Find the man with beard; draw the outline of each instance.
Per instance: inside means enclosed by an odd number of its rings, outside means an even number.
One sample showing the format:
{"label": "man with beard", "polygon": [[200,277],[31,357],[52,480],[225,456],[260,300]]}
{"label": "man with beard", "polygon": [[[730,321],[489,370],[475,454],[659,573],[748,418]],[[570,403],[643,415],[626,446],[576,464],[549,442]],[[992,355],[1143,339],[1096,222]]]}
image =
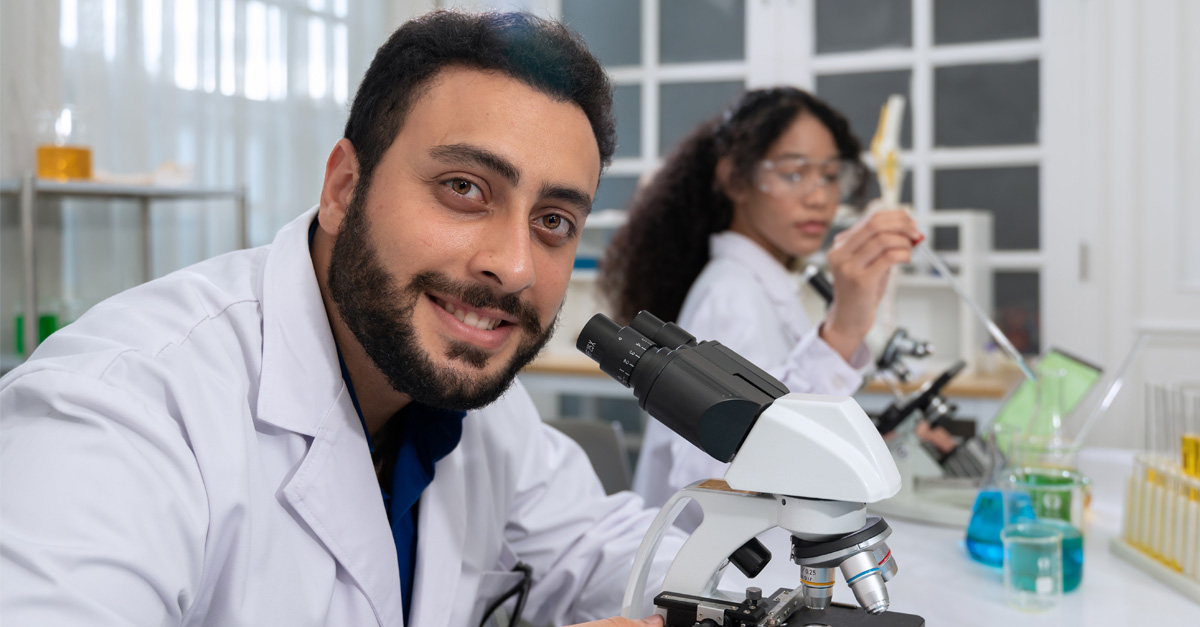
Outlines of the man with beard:
{"label": "man with beard", "polygon": [[[614,151],[610,87],[598,63],[564,27],[525,15],[435,13],[404,25],[380,48],[356,95],[344,135],[329,155],[319,204],[282,229],[270,246],[217,257],[113,297],[46,341],[26,363],[0,381],[0,580],[0,615],[15,625],[477,625],[502,592],[521,589],[524,569],[531,571],[525,617],[540,625],[599,619],[616,613],[634,554],[653,515],[630,493],[606,497],[580,448],[544,425],[514,377],[549,338],[570,276],[574,251],[602,170]],[[608,619],[610,625],[651,623]]]}

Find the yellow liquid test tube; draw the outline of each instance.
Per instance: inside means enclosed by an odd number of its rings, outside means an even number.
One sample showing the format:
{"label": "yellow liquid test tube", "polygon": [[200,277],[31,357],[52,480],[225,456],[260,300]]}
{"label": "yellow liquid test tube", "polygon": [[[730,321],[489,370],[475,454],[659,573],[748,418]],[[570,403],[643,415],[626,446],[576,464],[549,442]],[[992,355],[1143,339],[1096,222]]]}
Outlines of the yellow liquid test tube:
{"label": "yellow liquid test tube", "polygon": [[1182,463],[1184,472],[1194,477],[1200,477],[1200,434],[1185,434],[1181,436],[1182,444]]}

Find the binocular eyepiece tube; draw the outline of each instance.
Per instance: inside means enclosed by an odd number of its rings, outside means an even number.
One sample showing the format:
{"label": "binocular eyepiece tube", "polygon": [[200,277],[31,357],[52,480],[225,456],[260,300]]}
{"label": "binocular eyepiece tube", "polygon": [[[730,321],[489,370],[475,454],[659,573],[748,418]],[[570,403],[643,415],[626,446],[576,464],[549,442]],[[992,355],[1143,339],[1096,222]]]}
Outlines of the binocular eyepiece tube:
{"label": "binocular eyepiece tube", "polygon": [[760,413],[773,401],[788,392],[783,384],[718,342],[701,342],[674,323],[664,322],[644,310],[625,328],[598,313],[584,326],[576,345],[579,350],[598,363],[601,370],[632,390],[643,409],[702,450],[722,462],[731,460]]}

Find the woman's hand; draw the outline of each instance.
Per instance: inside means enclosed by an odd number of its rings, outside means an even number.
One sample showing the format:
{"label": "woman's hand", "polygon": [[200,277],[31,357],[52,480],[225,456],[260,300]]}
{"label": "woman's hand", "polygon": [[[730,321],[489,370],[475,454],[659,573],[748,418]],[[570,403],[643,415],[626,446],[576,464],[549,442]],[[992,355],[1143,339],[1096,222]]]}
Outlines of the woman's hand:
{"label": "woman's hand", "polygon": [[572,627],[663,627],[664,623],[664,619],[658,615],[653,615],[645,619],[634,620],[616,617],[577,625]]}
{"label": "woman's hand", "polygon": [[901,209],[888,209],[869,213],[868,217],[836,236],[827,257],[833,278],[834,299],[819,332],[823,340],[849,361],[872,327],[879,303],[885,292],[890,270],[894,265],[911,262],[912,248],[924,238],[911,216]]}

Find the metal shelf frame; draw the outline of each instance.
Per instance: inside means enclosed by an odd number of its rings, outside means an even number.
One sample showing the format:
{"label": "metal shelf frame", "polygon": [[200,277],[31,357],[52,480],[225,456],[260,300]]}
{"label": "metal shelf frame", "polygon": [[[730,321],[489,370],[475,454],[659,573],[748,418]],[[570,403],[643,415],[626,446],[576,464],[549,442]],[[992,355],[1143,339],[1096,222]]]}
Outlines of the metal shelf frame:
{"label": "metal shelf frame", "polygon": [[23,314],[26,321],[23,327],[25,354],[29,356],[38,345],[38,306],[37,294],[35,212],[38,196],[133,200],[139,204],[143,282],[151,279],[152,242],[150,224],[151,202],[158,200],[209,199],[232,199],[236,204],[239,248],[248,248],[247,194],[244,186],[237,188],[212,188],[123,185],[81,181],[63,182],[37,178],[31,172],[18,179],[0,179],[0,194],[19,196],[20,224],[23,249]]}

